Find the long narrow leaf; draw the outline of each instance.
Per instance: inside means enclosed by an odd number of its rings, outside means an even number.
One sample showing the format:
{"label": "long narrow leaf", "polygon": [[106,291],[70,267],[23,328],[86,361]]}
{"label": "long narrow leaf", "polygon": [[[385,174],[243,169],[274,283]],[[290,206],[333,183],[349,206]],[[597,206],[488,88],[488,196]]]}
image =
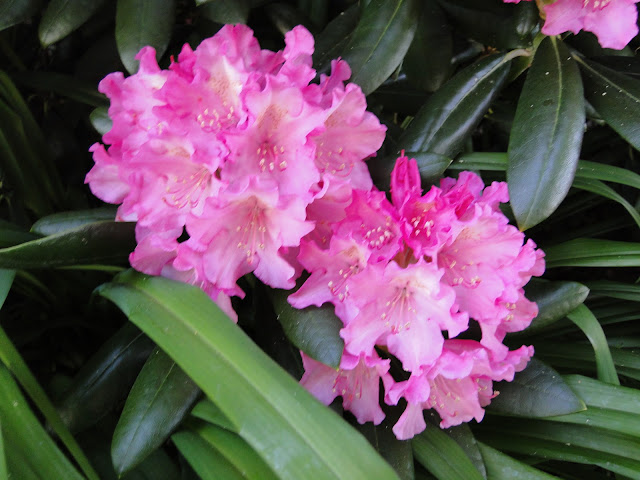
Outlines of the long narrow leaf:
{"label": "long narrow leaf", "polygon": [[608,198],[620,204],[628,212],[639,227],[640,227],[640,213],[623,197],[614,190],[598,180],[592,179],[576,178],[574,181],[573,186]]}
{"label": "long narrow leaf", "polygon": [[587,267],[640,267],[640,243],[626,242],[587,238],[580,238],[546,248],[546,264],[547,268],[566,266]]}
{"label": "long narrow leaf", "polygon": [[119,275],[113,282],[102,286],[99,293],[113,301],[166,352],[173,358],[220,408],[236,427],[241,435],[283,479],[313,478],[318,479],[397,479],[395,473],[375,452],[365,440],[332,412],[312,397],[233,325],[204,292],[194,287],[157,277],[151,278],[131,271]]}

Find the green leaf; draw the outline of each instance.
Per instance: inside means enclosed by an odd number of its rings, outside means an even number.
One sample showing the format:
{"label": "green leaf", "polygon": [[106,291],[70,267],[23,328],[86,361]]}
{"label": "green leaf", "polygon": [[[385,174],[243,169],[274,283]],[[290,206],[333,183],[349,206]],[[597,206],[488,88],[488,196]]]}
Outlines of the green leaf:
{"label": "green leaf", "polygon": [[571,311],[583,303],[589,293],[589,288],[577,282],[555,281],[549,281],[537,279],[533,279],[526,286],[525,290],[527,298],[538,305],[539,312],[530,325],[521,335],[528,335],[533,334],[563,318]]}
{"label": "green leaf", "polygon": [[105,3],[105,0],[51,0],[48,4],[42,16],[39,26],[38,33],[41,44],[46,47],[64,38],[83,24]]}
{"label": "green leaf", "polygon": [[558,478],[536,469],[524,463],[518,461],[508,456],[503,453],[488,446],[479,441],[479,447],[481,452],[487,469],[488,477],[492,480],[552,480]]}
{"label": "green leaf", "polygon": [[483,458],[479,448],[479,444],[475,438],[467,422],[463,424],[443,430],[448,436],[455,440],[472,462],[477,469],[486,480],[487,474]]}
{"label": "green leaf", "polygon": [[4,437],[2,431],[2,422],[0,419],[0,480],[9,480],[9,475],[7,467],[6,456],[4,444]]}
{"label": "green leaf", "polygon": [[616,132],[637,149],[640,149],[640,81],[616,72],[599,64],[575,57],[579,63],[582,71],[586,98],[599,114]]}
{"label": "green leaf", "polygon": [[0,360],[15,377],[34,403],[42,413],[52,429],[66,447],[89,480],[97,480],[97,476],[85,455],[65,425],[52,403],[3,329],[0,326]]}
{"label": "green leaf", "polygon": [[251,4],[250,6],[249,0],[216,0],[216,1],[203,5],[199,9],[205,17],[214,22],[222,24],[246,24],[249,15]]}
{"label": "green leaf", "polygon": [[417,26],[422,3],[418,0],[371,0],[364,8],[360,19],[354,32],[342,53],[342,58],[351,66],[352,76],[350,81],[359,85],[365,94],[371,93],[389,77],[402,61],[411,43]]}
{"label": "green leaf", "polygon": [[313,66],[320,72],[328,72],[331,60],[338,58],[346,45],[350,40],[358,23],[360,15],[360,9],[358,5],[354,4],[331,21],[325,28],[315,39],[315,50],[313,54]]}
{"label": "green leaf", "polygon": [[568,313],[567,317],[579,327],[587,337],[593,348],[595,353],[598,375],[598,379],[604,382],[616,385],[620,384],[606,338],[601,326],[596,318],[585,305],[580,305],[574,310]]}
{"label": "green leaf", "polygon": [[218,426],[237,433],[237,428],[222,412],[214,403],[207,399],[204,399],[196,404],[191,413],[192,416],[201,419]]}
{"label": "green leaf", "polygon": [[208,424],[202,424],[192,429],[196,433],[223,456],[237,471],[241,473],[243,479],[252,480],[277,480],[278,478],[260,456],[237,434],[223,428]]}
{"label": "green leaf", "polygon": [[637,389],[606,383],[587,377],[579,375],[568,375],[564,377],[565,381],[578,396],[580,396],[589,407],[594,407],[628,413],[636,416],[640,416],[640,391]]}
{"label": "green leaf", "polygon": [[175,0],[118,0],[116,14],[116,41],[120,57],[127,70],[132,74],[138,70],[138,62],[134,59],[143,46],[152,46],[156,51],[156,58],[160,58],[164,53],[169,43],[174,22]]}
{"label": "green leaf", "polygon": [[483,59],[462,70],[446,83],[425,103],[399,140],[399,147],[411,152],[429,152],[453,158],[461,151],[463,145],[483,117],[493,100],[500,90],[509,71],[509,63],[502,54]]}
{"label": "green leaf", "polygon": [[172,435],[172,440],[178,449],[201,479],[206,480],[215,480],[219,479],[230,480],[245,480],[245,478],[222,454],[196,433],[189,431],[182,431]]}
{"label": "green leaf", "polygon": [[28,269],[33,268],[48,268],[82,264],[126,262],[129,254],[135,248],[134,223],[103,221],[88,224],[52,235],[27,242],[8,248],[0,249],[0,268]]}
{"label": "green leaf", "polygon": [[640,228],[640,213],[623,197],[614,190],[599,180],[576,178],[573,183],[573,187],[577,188],[597,194],[615,201],[624,207]]}
{"label": "green leaf", "polygon": [[77,210],[57,213],[41,218],[32,225],[31,232],[45,236],[56,235],[64,232],[82,227],[95,222],[114,221],[117,209],[114,207],[102,207],[100,208],[85,210]]}
{"label": "green leaf", "polygon": [[545,420],[558,422],[592,426],[637,437],[640,437],[640,418],[635,414],[631,414],[614,410],[603,409],[589,406],[586,411],[555,417],[551,417],[545,418]]}
{"label": "green leaf", "polygon": [[580,160],[578,166],[578,170],[576,174],[576,178],[587,179],[592,179],[612,182],[633,187],[640,190],[640,175],[628,169],[584,160]]}
{"label": "green leaf", "polygon": [[451,72],[451,59],[453,55],[453,40],[451,32],[451,28],[443,11],[436,0],[426,0],[415,35],[403,62],[402,67],[410,83],[416,87],[431,92],[436,91],[447,79]]}
{"label": "green leaf", "polygon": [[41,0],[4,0],[0,5],[0,31],[17,24],[27,19],[36,13],[41,4]]}
{"label": "green leaf", "polygon": [[78,432],[91,426],[116,407],[127,395],[142,366],[154,348],[153,342],[133,325],[128,323],[112,337],[85,363],[76,376],[64,397],[59,403],[58,408],[61,416],[72,432]]}
{"label": "green leaf", "polygon": [[342,322],[335,314],[333,306],[328,304],[321,307],[311,306],[300,310],[293,307],[288,303],[287,298],[291,292],[282,290],[272,290],[271,295],[278,320],[282,325],[287,338],[299,349],[303,351],[312,358],[320,362],[337,369],[340,365],[344,343],[338,332],[343,328]]}
{"label": "green leaf", "polygon": [[33,240],[38,239],[39,236],[29,232],[17,225],[11,223],[4,220],[0,219],[0,248],[5,248]]}
{"label": "green leaf", "polygon": [[132,469],[145,459],[153,451],[162,445],[187,414],[200,392],[197,386],[175,363],[170,357],[157,348],[149,357],[137,378],[129,394],[122,413],[114,432],[111,451],[115,471],[119,475]]}
{"label": "green leaf", "polygon": [[0,269],[0,309],[1,309],[12,286],[15,275],[15,271],[13,270]]}
{"label": "green leaf", "polygon": [[112,121],[108,114],[108,109],[105,107],[98,107],[92,111],[89,116],[90,121],[95,130],[101,135],[106,134],[112,127],[113,122]]}
{"label": "green leaf", "polygon": [[128,270],[100,288],[100,294],[112,300],[166,352],[175,360],[217,405],[236,427],[241,435],[283,479],[313,478],[318,480],[338,478],[361,479],[397,479],[392,469],[380,458],[366,441],[333,412],[317,401],[249,340],[219,309],[204,292],[192,286],[157,277],[148,277]]}
{"label": "green leaf", "polygon": [[537,50],[520,96],[509,141],[507,178],[511,206],[520,229],[524,230],[538,224],[556,210],[570,189],[577,168],[584,129],[585,115],[582,86],[578,67],[562,42],[553,37],[546,37]]}
{"label": "green leaf", "polygon": [[527,2],[516,5],[506,5],[496,2],[479,2],[475,0],[441,0],[440,3],[458,30],[480,42],[503,50],[522,47],[529,47],[532,42],[532,32],[537,25],[539,13],[537,8]]}
{"label": "green leaf", "polygon": [[413,447],[414,455],[418,462],[440,480],[483,480],[482,474],[478,471],[464,451],[456,442],[435,425],[430,425],[420,434],[415,436],[411,441]]}
{"label": "green leaf", "polygon": [[640,439],[627,435],[589,426],[534,420],[514,419],[508,423],[503,422],[499,425],[492,424],[490,430],[483,428],[479,434],[483,441],[500,450],[549,459],[596,465],[611,471],[635,478],[640,478],[640,462],[637,455],[640,448]]}
{"label": "green leaf", "polygon": [[602,280],[598,281],[593,281],[587,282],[587,285],[591,291],[592,295],[601,295],[613,298],[638,302],[640,302],[640,285],[606,280]]}
{"label": "green leaf", "polygon": [[494,390],[501,392],[490,404],[488,411],[496,413],[534,418],[562,415],[584,410],[585,404],[573,392],[556,371],[536,358],[533,358],[522,372],[516,374],[513,382],[501,382],[494,384]]}
{"label": "green leaf", "polygon": [[[19,451],[22,459],[39,478],[48,479],[82,480],[84,478],[73,466],[48,435],[35,416],[29,408],[27,400],[23,397],[18,387],[8,371],[4,366],[0,365],[0,422],[6,443],[11,446],[13,452]],[[20,478],[11,467],[11,455],[9,459],[10,474],[14,474],[16,478]]]}
{"label": "green leaf", "polygon": [[580,238],[546,248],[545,251],[546,255],[545,259],[547,268],[574,266],[579,267],[635,267],[640,266],[640,243],[626,242],[588,238]]}
{"label": "green leaf", "polygon": [[31,71],[25,72],[12,73],[12,77],[18,84],[44,92],[52,92],[89,106],[97,107],[108,106],[109,102],[106,96],[97,91],[95,84],[68,75],[52,72],[38,72]]}

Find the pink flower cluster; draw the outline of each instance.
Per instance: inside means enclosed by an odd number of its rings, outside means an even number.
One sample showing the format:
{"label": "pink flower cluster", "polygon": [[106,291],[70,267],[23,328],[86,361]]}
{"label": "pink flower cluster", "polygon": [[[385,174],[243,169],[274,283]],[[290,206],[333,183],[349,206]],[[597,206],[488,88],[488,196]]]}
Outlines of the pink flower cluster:
{"label": "pink flower cluster", "polygon": [[[422,410],[433,408],[439,413],[444,428],[484,417],[484,408],[497,393],[492,390],[492,381],[513,379],[514,373],[523,369],[533,354],[532,346],[511,351],[502,343],[507,332],[523,331],[537,314],[537,305],[526,299],[522,288],[533,275],[538,276],[544,272],[543,253],[515,227],[509,224],[497,205],[508,201],[507,184],[496,182],[486,188],[478,175],[463,171],[457,180],[446,178],[423,194],[416,162],[403,156],[398,159],[392,175],[391,203],[380,190],[353,190],[351,201],[342,217],[333,221],[323,234],[322,245],[309,237],[303,238],[298,259],[310,275],[300,289],[289,297],[290,304],[298,308],[331,302],[344,325],[341,335],[346,345],[341,364],[337,371],[303,355],[305,371],[301,383],[326,404],[341,395],[344,407],[353,412],[359,422],[382,422],[384,414],[379,404],[379,382],[383,381],[386,404],[396,405],[402,397],[408,405],[393,430],[398,438],[407,439],[425,429]],[[391,377],[389,353],[400,361],[406,378],[398,382]],[[469,327],[470,318],[476,322],[481,332],[481,341],[459,338]]]}
{"label": "pink flower cluster", "polygon": [[85,178],[93,193],[104,201],[120,205],[116,219],[136,222],[137,247],[129,259],[135,269],[153,275],[162,275],[200,286],[234,319],[229,296],[243,296],[236,280],[251,271],[268,286],[291,289],[300,271],[295,259],[300,240],[331,214],[320,205],[328,199],[350,198],[352,188],[367,190],[373,186],[364,159],[375,154],[384,140],[385,129],[373,114],[366,112],[366,100],[359,86],[345,83],[351,72],[345,61],[333,61],[331,76],[321,76],[319,84],[310,84],[316,73],[312,68],[313,36],[301,26],[286,34],[284,51],[261,50],[251,30],[244,25],[227,26],[192,50],[187,44],[168,70],[159,69],[152,47],[144,47],[139,54],[140,70],[126,79],[120,72],[109,74],[98,86],[111,100],[109,111],[114,126],[102,137],[108,149],[101,144],[92,145],[95,165]]}
{"label": "pink flower cluster", "polygon": [[[638,33],[637,19],[638,15],[636,4],[639,0],[551,0],[536,0],[544,5],[540,8],[544,11],[545,22],[541,32],[547,35],[558,35],[571,30],[575,35],[582,30],[594,33],[597,37],[602,47],[622,50]],[[522,0],[503,0],[508,3],[518,3]]]}
{"label": "pink flower cluster", "polygon": [[[492,381],[512,380],[514,373],[523,369],[533,353],[532,346],[510,351],[503,343],[506,333],[524,329],[537,313],[537,306],[523,296],[523,285],[544,270],[543,253],[508,221],[497,206],[509,200],[505,183],[494,183],[486,188],[478,176],[466,171],[423,194],[416,161],[400,157],[392,174],[391,201],[374,187],[364,161],[380,148],[386,130],[366,108],[365,96],[357,85],[345,83],[351,73],[345,61],[333,61],[331,76],[321,75],[318,84],[309,83],[316,75],[310,64],[314,38],[301,26],[286,34],[284,51],[261,50],[250,29],[243,26],[227,26],[193,50],[186,45],[167,71],[159,69],[152,47],[141,50],[139,73],[126,78],[120,73],[109,74],[98,86],[111,100],[112,129],[92,149],[95,165],[85,178],[96,197],[119,205],[117,220],[136,222],[137,247],[129,258],[133,267],[148,274],[165,276],[199,286],[234,319],[230,296],[244,296],[236,281],[251,271],[266,285],[291,290],[304,269],[310,276],[288,300],[295,308],[332,303],[345,328],[340,331],[346,347],[338,371],[303,356],[306,373],[300,382],[326,404],[339,395],[360,422],[381,422],[384,417],[378,398],[381,379],[386,404],[396,405],[402,398],[407,406],[393,430],[399,439],[407,439],[424,429],[423,409],[436,408],[445,427],[484,417],[484,408],[495,394]],[[400,362],[402,379],[390,375],[391,356]],[[470,318],[479,326],[480,341],[469,339]]]}

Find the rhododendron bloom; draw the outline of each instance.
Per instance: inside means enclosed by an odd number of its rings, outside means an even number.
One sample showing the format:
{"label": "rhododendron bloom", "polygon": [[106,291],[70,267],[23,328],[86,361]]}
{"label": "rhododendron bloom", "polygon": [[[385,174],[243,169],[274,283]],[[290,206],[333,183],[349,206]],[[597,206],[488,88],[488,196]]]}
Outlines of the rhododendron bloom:
{"label": "rhododendron bloom", "polygon": [[[355,365],[355,359],[377,358],[378,354],[397,358],[402,366],[393,377],[382,376],[386,403],[395,405],[403,398],[408,406],[392,430],[399,439],[408,439],[426,428],[422,410],[434,408],[441,417],[443,428],[483,417],[485,407],[497,393],[492,390],[492,381],[512,380],[514,373],[523,370],[534,351],[530,346],[511,351],[502,343],[506,333],[525,329],[537,313],[537,305],[524,297],[523,286],[534,276],[544,272],[544,254],[515,227],[510,225],[498,205],[509,200],[506,183],[495,182],[486,188],[479,175],[462,171],[458,179],[446,178],[423,194],[416,161],[401,155],[391,175],[391,204],[382,192],[353,190],[350,206],[332,224],[327,217],[322,241],[311,235],[302,239],[298,260],[311,275],[288,301],[297,308],[331,302],[344,326],[340,333],[345,343],[343,357]],[[326,404],[335,399],[335,381],[361,377],[343,364],[338,372],[305,360],[309,370],[301,382]],[[480,324],[481,338],[460,341],[457,337],[468,330],[470,318]],[[369,388],[360,390],[370,396],[366,405],[378,404],[378,391]],[[345,396],[353,388],[344,388]],[[344,408],[352,408],[347,401]]]}
{"label": "rhododendron bloom", "polygon": [[[616,49],[623,49],[638,33],[637,19],[638,15],[636,4],[639,0],[556,0],[550,3],[544,2],[544,10],[545,22],[541,32],[547,35],[558,35],[571,30],[575,35],[582,30],[594,33],[602,47]],[[520,0],[503,0],[509,3],[519,3]]]}
{"label": "rhododendron bloom", "polygon": [[[194,49],[186,44],[168,70],[159,69],[152,47],[144,47],[139,54],[139,72],[125,79],[121,72],[108,75],[98,88],[112,100],[109,112],[114,124],[103,138],[108,147],[98,144],[91,147],[96,165],[85,177],[95,195],[106,201],[120,204],[116,219],[136,222],[137,247],[129,259],[135,268],[153,275],[159,274],[198,285],[234,317],[228,297],[244,295],[236,283],[241,276],[251,272],[271,287],[291,288],[302,269],[295,257],[302,238],[329,235],[327,224],[344,218],[335,212],[349,203],[354,187],[371,188],[372,182],[363,161],[381,147],[385,129],[373,114],[366,112],[366,99],[358,86],[345,83],[351,72],[344,61],[335,62],[332,76],[322,76],[320,84],[310,85],[317,72],[312,68],[313,36],[301,25],[286,34],[284,51],[262,50],[248,26],[226,26]],[[317,221],[322,224],[317,234],[311,234]],[[321,212],[329,204],[337,207]]]}

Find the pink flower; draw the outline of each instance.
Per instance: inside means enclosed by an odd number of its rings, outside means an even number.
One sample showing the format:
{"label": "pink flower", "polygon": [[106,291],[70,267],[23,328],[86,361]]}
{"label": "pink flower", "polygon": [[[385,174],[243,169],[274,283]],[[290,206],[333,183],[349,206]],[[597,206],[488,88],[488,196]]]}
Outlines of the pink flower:
{"label": "pink flower", "polygon": [[[638,14],[636,4],[640,0],[556,0],[555,2],[544,5],[545,21],[542,32],[547,35],[558,35],[571,30],[575,35],[581,30],[592,32],[597,36],[600,44],[605,48],[622,49],[638,34],[638,28],[636,23]],[[521,0],[503,0],[510,3],[517,3]]]}
{"label": "pink flower", "polygon": [[393,380],[389,372],[389,360],[383,360],[374,353],[370,356],[354,356],[345,352],[342,357],[340,368],[336,370],[312,359],[303,353],[302,358],[305,371],[300,383],[323,403],[329,405],[337,396],[341,396],[344,408],[352,412],[361,424],[370,421],[377,425],[383,420],[385,416],[379,404],[379,385],[380,379],[389,387],[393,384]]}

